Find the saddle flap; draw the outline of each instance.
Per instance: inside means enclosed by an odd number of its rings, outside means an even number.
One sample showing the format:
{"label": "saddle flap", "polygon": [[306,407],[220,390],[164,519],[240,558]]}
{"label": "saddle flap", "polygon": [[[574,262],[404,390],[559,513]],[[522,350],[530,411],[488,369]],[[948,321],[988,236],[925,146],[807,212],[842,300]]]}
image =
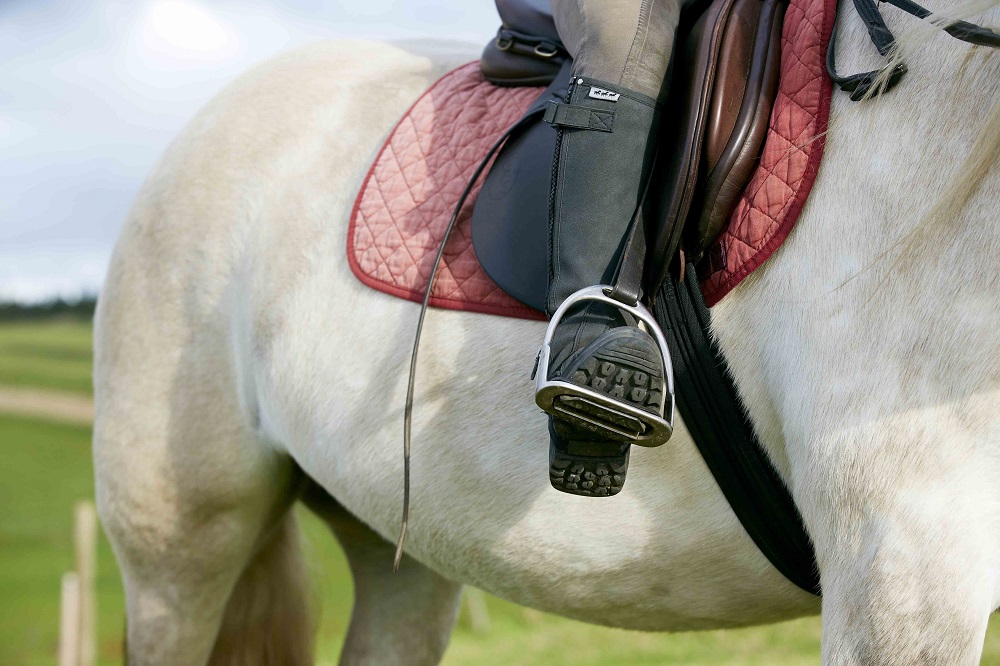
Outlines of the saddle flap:
{"label": "saddle flap", "polygon": [[722,58],[715,82],[705,145],[705,179],[696,210],[700,212],[697,222],[689,221],[685,241],[687,252],[696,262],[722,231],[736,205],[740,195],[755,169],[767,132],[771,111],[779,83],[781,33],[785,6],[778,0],[764,0],[754,25],[735,15],[724,38],[723,53],[736,55]]}
{"label": "saddle flap", "polygon": [[783,8],[782,0],[716,0],[696,19],[675,55],[671,100],[663,124],[661,158],[657,171],[659,198],[653,202],[655,227],[648,231],[651,238],[646,274],[651,294],[663,282],[683,237],[686,251],[696,259],[721,231],[753,169],[765,136],[773,98],[776,93]]}
{"label": "saddle flap", "polygon": [[485,179],[474,209],[471,222],[471,236],[476,255],[487,275],[507,293],[536,310],[544,311],[548,281],[548,203],[557,133],[550,124],[542,121],[543,112],[547,109],[549,100],[564,98],[571,76],[571,63],[567,62],[557,76],[526,111],[525,115],[534,115],[538,120],[511,136],[498,155]]}

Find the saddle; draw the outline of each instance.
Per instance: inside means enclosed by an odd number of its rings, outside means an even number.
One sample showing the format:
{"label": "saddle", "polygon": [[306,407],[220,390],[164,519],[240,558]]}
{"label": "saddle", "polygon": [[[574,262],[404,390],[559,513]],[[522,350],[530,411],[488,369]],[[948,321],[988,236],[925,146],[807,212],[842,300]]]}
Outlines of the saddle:
{"label": "saddle", "polygon": [[496,0],[496,6],[502,23],[494,40],[488,43],[481,56],[480,65],[485,78],[496,86],[529,86],[546,85],[556,76],[569,56],[562,45],[553,19],[549,0]]}
{"label": "saddle", "polygon": [[[680,249],[689,261],[699,261],[723,229],[755,167],[763,144],[778,84],[781,32],[786,0],[706,0],[690,6],[681,16],[670,96],[666,102],[660,150],[651,190],[658,195],[648,203],[644,287],[647,294],[655,294],[676,261]],[[513,297],[539,310],[544,309],[547,280],[548,188],[555,147],[555,131],[541,119],[547,100],[560,95],[569,82],[570,62],[526,54],[497,66],[497,59],[484,57],[480,65],[487,80],[512,85],[521,78],[536,84],[547,81],[550,85],[527,112],[538,117],[508,139],[486,178],[471,220],[474,250],[488,276]],[[521,34],[541,33],[546,40],[556,34],[551,13],[537,0],[496,0],[504,22],[495,49],[505,31]],[[539,78],[538,60],[563,63],[548,79]]]}

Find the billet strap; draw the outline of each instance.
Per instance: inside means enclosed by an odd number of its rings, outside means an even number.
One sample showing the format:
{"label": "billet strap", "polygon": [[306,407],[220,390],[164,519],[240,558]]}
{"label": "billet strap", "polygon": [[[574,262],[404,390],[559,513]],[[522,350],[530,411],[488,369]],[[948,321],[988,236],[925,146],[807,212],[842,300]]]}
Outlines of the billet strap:
{"label": "billet strap", "polygon": [[[868,95],[882,69],[845,76],[837,74],[835,58],[837,27],[835,21],[828,45],[826,57],[826,66],[829,76],[842,90],[851,93],[850,97],[851,101],[859,101]],[[895,37],[885,23],[875,0],[853,0],[855,8],[864,22],[873,43],[881,56],[888,56],[895,43]],[[989,29],[964,21],[956,21],[943,27],[943,30],[953,37],[971,44],[996,48],[1000,47],[1000,35]],[[883,0],[886,2],[918,18],[923,19],[933,16],[932,12],[911,0]],[[895,87],[907,72],[907,67],[902,63],[897,63],[880,92],[885,92]]]}
{"label": "billet strap", "polygon": [[645,221],[643,212],[644,206],[656,168],[658,152],[654,156],[638,203],[635,209],[627,231],[621,256],[616,271],[609,297],[631,306],[636,306],[642,294],[645,260],[647,252]]}
{"label": "billet strap", "polygon": [[654,312],[668,343],[675,380],[677,405],[685,425],[726,499],[751,539],[777,570],[798,587],[815,595],[820,593],[819,573],[812,544],[790,493],[763,450],[740,400],[735,384],[726,369],[725,359],[710,333],[710,314],[705,304],[694,265],[688,263],[681,281],[669,275],[660,289]]}

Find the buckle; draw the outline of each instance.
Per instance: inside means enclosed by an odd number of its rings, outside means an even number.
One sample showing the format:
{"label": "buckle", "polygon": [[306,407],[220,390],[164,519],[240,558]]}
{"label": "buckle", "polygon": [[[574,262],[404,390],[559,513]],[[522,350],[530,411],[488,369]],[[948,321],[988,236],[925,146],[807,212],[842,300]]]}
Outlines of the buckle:
{"label": "buckle", "polygon": [[559,48],[547,42],[541,42],[534,47],[534,54],[539,57],[544,58],[551,58],[558,54]]}
{"label": "buckle", "polygon": [[495,43],[499,51],[508,51],[513,45],[515,41],[514,36],[502,27],[498,30]]}
{"label": "buckle", "polygon": [[[536,404],[547,413],[572,421],[577,426],[619,441],[628,441],[644,447],[660,446],[672,436],[674,415],[674,387],[671,360],[666,340],[651,312],[641,304],[631,306],[610,298],[608,294],[612,288],[606,285],[596,285],[579,290],[564,300],[549,322],[542,345],[537,355],[532,378],[536,380],[535,397]],[[597,301],[609,304],[633,316],[645,324],[656,341],[664,362],[664,395],[663,416],[651,413],[627,403],[618,401],[590,388],[555,379],[549,379],[550,346],[555,329],[569,308],[583,301]]]}

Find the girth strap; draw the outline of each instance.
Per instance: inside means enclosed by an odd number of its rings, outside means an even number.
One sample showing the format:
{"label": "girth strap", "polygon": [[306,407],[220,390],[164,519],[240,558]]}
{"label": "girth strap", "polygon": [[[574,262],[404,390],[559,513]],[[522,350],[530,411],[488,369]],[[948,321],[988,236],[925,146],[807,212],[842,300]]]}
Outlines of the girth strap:
{"label": "girth strap", "polygon": [[708,467],[731,507],[752,540],[779,572],[802,589],[816,595],[820,593],[819,573],[812,544],[789,492],[764,452],[750,424],[720,350],[709,334],[710,314],[705,305],[694,265],[688,263],[681,283],[670,275],[661,287],[654,312],[668,342],[676,385],[676,400],[685,424]]}

